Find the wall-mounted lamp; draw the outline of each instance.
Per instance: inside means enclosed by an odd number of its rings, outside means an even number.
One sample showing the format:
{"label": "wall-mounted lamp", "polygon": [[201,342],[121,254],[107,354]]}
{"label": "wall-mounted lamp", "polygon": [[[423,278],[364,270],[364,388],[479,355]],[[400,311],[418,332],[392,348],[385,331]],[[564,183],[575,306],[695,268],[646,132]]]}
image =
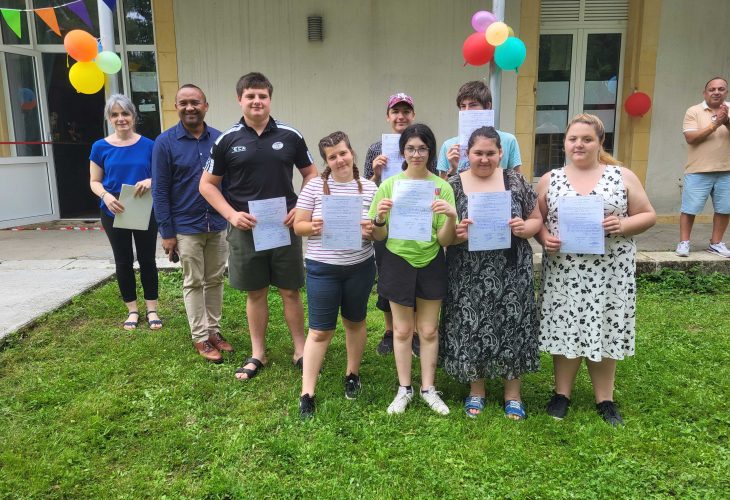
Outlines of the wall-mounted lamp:
{"label": "wall-mounted lamp", "polygon": [[308,41],[323,41],[323,20],[322,16],[307,16],[307,29]]}

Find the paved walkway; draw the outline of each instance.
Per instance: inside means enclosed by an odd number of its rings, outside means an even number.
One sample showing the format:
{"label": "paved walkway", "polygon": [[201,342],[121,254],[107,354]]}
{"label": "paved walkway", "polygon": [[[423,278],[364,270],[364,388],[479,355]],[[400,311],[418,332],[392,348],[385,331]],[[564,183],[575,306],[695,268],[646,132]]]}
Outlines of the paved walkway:
{"label": "paved walkway", "polygon": [[[114,271],[111,250],[105,234],[94,226],[89,226],[74,230],[0,230],[0,338],[31,324],[40,317],[67,303],[75,296],[113,277]],[[637,268],[639,273],[652,272],[665,267],[684,269],[699,265],[708,271],[730,272],[730,259],[723,259],[704,252],[710,233],[710,225],[697,224],[693,233],[693,252],[689,258],[678,258],[674,253],[678,231],[675,225],[659,225],[636,238],[639,250],[637,257]],[[163,268],[174,268],[180,265],[171,263],[165,258],[158,258],[158,267]],[[536,264],[541,261],[540,247],[534,244]]]}

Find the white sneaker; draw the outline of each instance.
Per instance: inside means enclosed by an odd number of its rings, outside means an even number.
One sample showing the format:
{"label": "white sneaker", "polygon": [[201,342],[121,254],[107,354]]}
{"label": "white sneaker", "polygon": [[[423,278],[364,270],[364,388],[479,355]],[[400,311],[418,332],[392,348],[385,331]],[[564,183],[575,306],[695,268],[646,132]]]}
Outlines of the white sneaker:
{"label": "white sneaker", "polygon": [[413,398],[413,391],[408,391],[404,386],[399,386],[398,391],[394,399],[387,409],[387,414],[403,414],[406,408]]}
{"label": "white sneaker", "polygon": [[429,406],[433,410],[438,413],[442,415],[448,415],[450,411],[447,405],[443,401],[440,396],[440,392],[436,391],[434,386],[432,386],[425,392],[420,390],[421,397]]}
{"label": "white sneaker", "polygon": [[680,241],[678,244],[675,252],[677,256],[684,257],[688,257],[690,253],[690,241],[688,240],[686,241]]}
{"label": "white sneaker", "polygon": [[715,244],[711,243],[706,250],[709,253],[721,256],[721,257],[730,258],[730,251],[723,242],[715,243]]}

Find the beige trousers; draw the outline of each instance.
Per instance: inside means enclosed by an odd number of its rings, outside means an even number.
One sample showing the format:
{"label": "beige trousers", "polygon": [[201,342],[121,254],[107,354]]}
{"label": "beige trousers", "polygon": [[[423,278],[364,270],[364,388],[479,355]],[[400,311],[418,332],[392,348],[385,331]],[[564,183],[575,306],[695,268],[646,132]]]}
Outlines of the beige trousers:
{"label": "beige trousers", "polygon": [[219,333],[222,308],[224,281],[224,274],[228,253],[225,231],[197,234],[177,234],[177,247],[183,272],[183,293],[184,301],[192,336],[193,342],[200,342],[208,339],[209,334]]}

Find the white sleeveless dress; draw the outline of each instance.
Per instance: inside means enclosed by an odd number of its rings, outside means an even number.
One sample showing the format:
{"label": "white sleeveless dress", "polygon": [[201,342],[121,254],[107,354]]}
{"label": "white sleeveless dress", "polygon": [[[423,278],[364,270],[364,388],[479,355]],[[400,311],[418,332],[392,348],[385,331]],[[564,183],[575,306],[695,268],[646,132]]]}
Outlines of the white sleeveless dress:
{"label": "white sleeveless dress", "polygon": [[[599,361],[603,358],[622,359],[635,353],[635,308],[636,296],[635,273],[635,244],[632,238],[618,235],[606,235],[604,255],[568,254],[543,255],[543,266],[540,299],[540,350],[570,358],[585,357],[593,361]],[[592,193],[604,198],[604,216],[627,217],[627,195],[619,166],[608,165]],[[563,168],[552,171],[547,196],[547,228],[552,235],[558,235],[558,198],[564,196],[580,196],[570,184]]]}

